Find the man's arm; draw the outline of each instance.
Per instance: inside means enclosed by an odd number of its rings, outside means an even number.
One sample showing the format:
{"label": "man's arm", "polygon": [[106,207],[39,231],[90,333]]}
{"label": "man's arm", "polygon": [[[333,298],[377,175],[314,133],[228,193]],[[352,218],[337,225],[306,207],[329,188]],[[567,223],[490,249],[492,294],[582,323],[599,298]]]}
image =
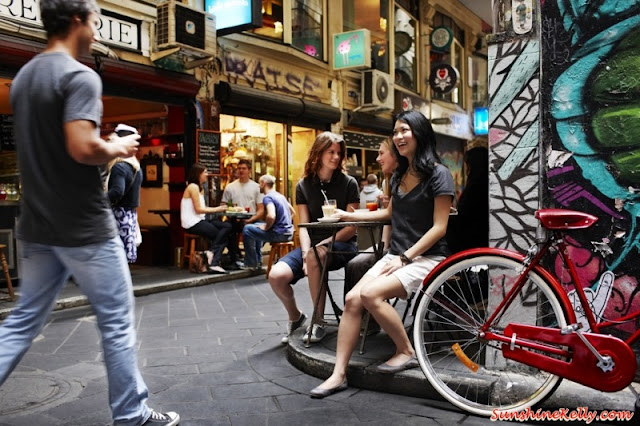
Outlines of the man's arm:
{"label": "man's arm", "polygon": [[251,218],[247,219],[246,219],[245,223],[253,223],[257,221],[262,219],[264,216],[264,207],[263,203],[258,203],[256,206],[256,212]]}
{"label": "man's arm", "polygon": [[113,141],[108,143],[101,139],[96,134],[96,126],[92,121],[86,120],[74,120],[64,124],[67,151],[74,160],[79,163],[89,165],[102,165],[117,157],[126,158],[136,154],[138,148],[140,135],[135,134],[120,138],[115,136]]}
{"label": "man's arm", "polygon": [[276,211],[275,206],[273,203],[269,203],[266,207],[266,211],[265,224],[263,229],[266,231],[270,229],[273,225],[275,221],[276,217]]}

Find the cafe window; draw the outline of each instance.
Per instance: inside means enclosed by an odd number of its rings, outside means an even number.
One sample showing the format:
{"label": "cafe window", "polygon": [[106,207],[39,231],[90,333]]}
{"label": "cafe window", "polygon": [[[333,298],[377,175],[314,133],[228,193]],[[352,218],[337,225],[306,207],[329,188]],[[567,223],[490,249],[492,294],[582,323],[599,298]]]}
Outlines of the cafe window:
{"label": "cafe window", "polygon": [[324,58],[323,29],[324,25],[323,18],[323,12],[324,4],[323,0],[292,0],[292,23],[291,27],[292,35],[292,45],[310,56],[320,59]]}
{"label": "cafe window", "polygon": [[308,55],[325,61],[324,53],[325,47],[324,43],[325,23],[323,18],[326,14],[326,0],[262,0],[262,14],[263,26],[249,31],[254,34],[291,45]]}
{"label": "cafe window", "polygon": [[257,28],[250,31],[258,35],[282,41],[284,41],[284,17],[283,0],[262,0],[262,15],[263,25],[261,28]]}
{"label": "cafe window", "polygon": [[465,60],[466,56],[464,46],[465,34],[464,30],[455,23],[452,18],[438,12],[434,15],[433,22],[434,28],[441,27],[445,27],[451,32],[452,40],[450,44],[446,50],[437,50],[432,48],[430,51],[430,64],[432,67],[437,64],[447,64],[452,66],[458,71],[459,75],[458,83],[454,89],[450,92],[445,94],[432,91],[431,95],[432,99],[436,99],[446,101],[460,105],[461,107],[465,107],[464,102],[464,90],[465,84],[463,84],[465,72]]}
{"label": "cafe window", "polygon": [[281,123],[223,114],[220,117],[221,141],[221,164],[220,189],[223,190],[226,185],[235,179],[235,169],[240,159],[247,159],[252,162],[251,179],[257,182],[262,175],[271,173],[276,179],[276,188],[279,192],[284,193],[284,170],[283,157],[285,126]]}
{"label": "cafe window", "polygon": [[416,45],[416,39],[418,32],[418,26],[417,19],[402,8],[396,6],[395,13],[394,35],[395,41],[394,51],[395,55],[395,83],[401,86],[414,91],[418,91],[418,61]]}
{"label": "cafe window", "polygon": [[359,0],[343,0],[343,31],[346,32],[361,29],[369,29],[371,36],[371,68],[389,73],[388,34],[389,12],[389,4],[388,0],[372,0],[364,2]]}

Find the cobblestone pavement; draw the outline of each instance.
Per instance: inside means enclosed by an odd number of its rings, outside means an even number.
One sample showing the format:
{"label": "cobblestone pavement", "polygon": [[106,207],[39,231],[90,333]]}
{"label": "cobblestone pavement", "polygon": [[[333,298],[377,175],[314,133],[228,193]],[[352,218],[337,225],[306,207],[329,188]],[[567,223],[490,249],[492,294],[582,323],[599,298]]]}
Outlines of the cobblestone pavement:
{"label": "cobblestone pavement", "polygon": [[[134,282],[137,273],[137,292],[144,287],[146,296],[135,298],[140,367],[150,390],[149,405],[155,409],[177,411],[182,417],[181,425],[355,425],[359,424],[440,425],[449,424],[482,425],[492,423],[487,419],[471,416],[456,411],[447,403],[409,396],[352,388],[322,400],[310,399],[307,392],[322,381],[297,369],[287,361],[287,347],[280,342],[286,326],[286,315],[263,275],[227,277],[227,281],[190,284],[184,288],[174,284],[170,286],[171,291],[155,292],[140,277],[142,272],[134,270]],[[81,306],[55,311],[14,373],[0,389],[0,426],[106,425],[110,423],[105,372],[95,320],[89,307]],[[295,286],[298,301],[305,312],[311,313],[311,304],[306,279]],[[377,340],[367,342],[367,350],[374,354]],[[64,295],[75,298],[72,282]],[[331,344],[318,345],[318,352],[330,350]],[[421,376],[419,369],[409,374]],[[335,296],[342,300],[339,290]]]}

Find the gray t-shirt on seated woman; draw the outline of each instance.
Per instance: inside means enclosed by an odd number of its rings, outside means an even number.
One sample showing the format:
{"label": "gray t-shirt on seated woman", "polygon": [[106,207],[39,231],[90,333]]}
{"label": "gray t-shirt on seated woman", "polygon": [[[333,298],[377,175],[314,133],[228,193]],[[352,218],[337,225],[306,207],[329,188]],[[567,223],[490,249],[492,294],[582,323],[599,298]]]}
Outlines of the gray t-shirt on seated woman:
{"label": "gray t-shirt on seated woman", "polygon": [[[391,254],[398,255],[413,246],[433,225],[434,200],[436,196],[445,195],[454,196],[454,185],[451,173],[445,166],[438,164],[429,179],[421,181],[414,189],[405,194],[399,194],[397,181],[392,180],[392,230],[390,250]],[[439,255],[446,256],[450,254],[445,238],[442,238],[421,255]]]}
{"label": "gray t-shirt on seated woman", "polygon": [[56,52],[38,55],[21,69],[11,84],[11,104],[16,118],[14,130],[21,176],[22,192],[21,215],[18,223],[17,238],[34,243],[56,246],[76,247],[105,241],[117,235],[115,220],[103,187],[99,167],[77,163],[68,153],[63,124],[78,120],[87,120],[95,123],[98,133],[102,112],[101,92],[103,87],[100,78],[95,72],[66,54]]}

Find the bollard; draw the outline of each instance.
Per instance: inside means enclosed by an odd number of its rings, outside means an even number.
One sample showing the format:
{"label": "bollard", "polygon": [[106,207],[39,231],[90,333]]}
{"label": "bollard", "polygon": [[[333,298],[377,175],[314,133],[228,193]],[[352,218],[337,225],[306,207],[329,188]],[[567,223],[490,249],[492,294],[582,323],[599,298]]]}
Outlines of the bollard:
{"label": "bollard", "polygon": [[183,251],[183,247],[176,247],[175,250],[174,256],[175,256],[174,260],[174,264],[177,268],[181,268],[182,266]]}

